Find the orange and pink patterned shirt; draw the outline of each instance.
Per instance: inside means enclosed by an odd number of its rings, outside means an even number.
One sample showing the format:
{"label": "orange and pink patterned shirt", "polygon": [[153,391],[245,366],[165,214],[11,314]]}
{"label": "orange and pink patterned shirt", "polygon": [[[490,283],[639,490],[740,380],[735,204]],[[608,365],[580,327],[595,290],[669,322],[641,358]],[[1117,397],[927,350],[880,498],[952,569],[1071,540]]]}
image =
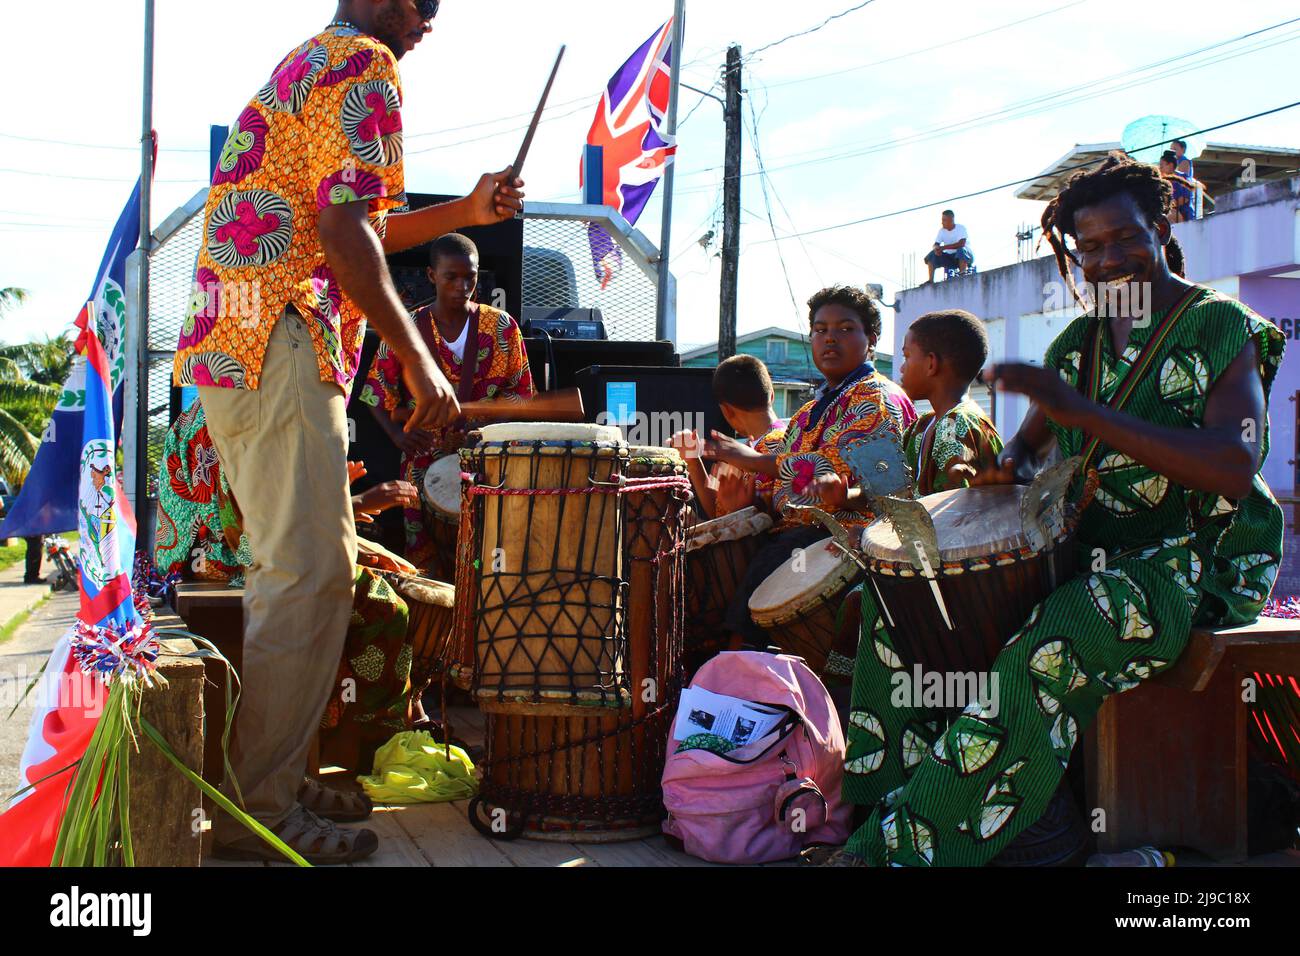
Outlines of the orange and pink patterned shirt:
{"label": "orange and pink patterned shirt", "polygon": [[177,384],[257,389],[270,333],[287,306],[294,306],[309,326],[322,379],[349,389],[357,370],[366,319],[340,288],[329,267],[318,234],[319,212],[333,204],[368,201],[371,224],[382,237],[388,210],[405,204],[400,82],[395,55],[381,42],[350,27],[332,26],[289,53],[235,121],[216,166],[208,196],[192,297],[175,353],[174,374]]}

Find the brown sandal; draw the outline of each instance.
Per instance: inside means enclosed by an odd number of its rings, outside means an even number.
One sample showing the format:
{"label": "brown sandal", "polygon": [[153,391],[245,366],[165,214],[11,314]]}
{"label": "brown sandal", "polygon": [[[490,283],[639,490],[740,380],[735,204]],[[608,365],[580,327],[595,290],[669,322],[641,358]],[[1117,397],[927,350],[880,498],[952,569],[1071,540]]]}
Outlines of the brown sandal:
{"label": "brown sandal", "polygon": [[[300,806],[295,808],[285,820],[271,829],[275,835],[312,865],[338,865],[360,860],[373,854],[378,847],[378,838],[374,831],[367,829],[343,829]],[[287,858],[277,849],[256,835],[252,834],[231,843],[213,845],[213,855],[219,859],[230,860],[274,862],[287,862]]]}
{"label": "brown sandal", "polygon": [[356,822],[369,818],[374,806],[366,794],[327,787],[312,777],[306,777],[297,797],[302,806],[321,817],[336,822]]}

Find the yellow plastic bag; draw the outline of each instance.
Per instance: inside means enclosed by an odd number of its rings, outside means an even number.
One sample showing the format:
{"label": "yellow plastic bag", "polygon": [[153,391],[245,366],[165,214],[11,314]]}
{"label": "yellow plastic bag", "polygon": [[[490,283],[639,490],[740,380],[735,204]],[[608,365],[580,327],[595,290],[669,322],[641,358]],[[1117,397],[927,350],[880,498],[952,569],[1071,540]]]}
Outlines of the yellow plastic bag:
{"label": "yellow plastic bag", "polygon": [[477,793],[478,783],[473,774],[474,766],[467,753],[461,748],[453,745],[449,748],[438,742],[426,731],[405,731],[396,734],[376,751],[372,776],[361,775],[357,777],[369,798],[376,803],[392,804],[449,801],[473,797]]}

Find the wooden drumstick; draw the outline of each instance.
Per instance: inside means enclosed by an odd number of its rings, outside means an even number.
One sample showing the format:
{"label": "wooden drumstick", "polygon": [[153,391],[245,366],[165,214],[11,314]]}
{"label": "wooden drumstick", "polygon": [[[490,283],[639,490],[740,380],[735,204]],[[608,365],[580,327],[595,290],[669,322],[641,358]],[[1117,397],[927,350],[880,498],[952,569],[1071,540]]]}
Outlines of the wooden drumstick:
{"label": "wooden drumstick", "polygon": [[[549,392],[540,393],[533,398],[520,401],[514,401],[497,399],[468,401],[460,404],[462,418],[488,422],[524,421],[581,422],[586,418],[580,389],[570,388]],[[405,422],[410,416],[410,410],[399,408],[393,412],[394,421]]]}
{"label": "wooden drumstick", "polygon": [[521,175],[522,169],[544,109],[566,48],[563,44],[559,50],[553,67],[527,131],[514,162],[510,168],[512,178],[517,178]]}

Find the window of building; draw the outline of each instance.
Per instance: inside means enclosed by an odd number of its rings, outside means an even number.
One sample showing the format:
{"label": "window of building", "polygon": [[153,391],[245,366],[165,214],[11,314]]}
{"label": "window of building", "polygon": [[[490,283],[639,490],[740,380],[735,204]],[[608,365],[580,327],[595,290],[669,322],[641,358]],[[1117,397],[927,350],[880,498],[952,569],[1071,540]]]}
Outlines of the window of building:
{"label": "window of building", "polygon": [[782,339],[773,339],[766,342],[766,352],[767,350],[766,361],[769,363],[785,363],[787,360],[787,347],[788,343]]}

